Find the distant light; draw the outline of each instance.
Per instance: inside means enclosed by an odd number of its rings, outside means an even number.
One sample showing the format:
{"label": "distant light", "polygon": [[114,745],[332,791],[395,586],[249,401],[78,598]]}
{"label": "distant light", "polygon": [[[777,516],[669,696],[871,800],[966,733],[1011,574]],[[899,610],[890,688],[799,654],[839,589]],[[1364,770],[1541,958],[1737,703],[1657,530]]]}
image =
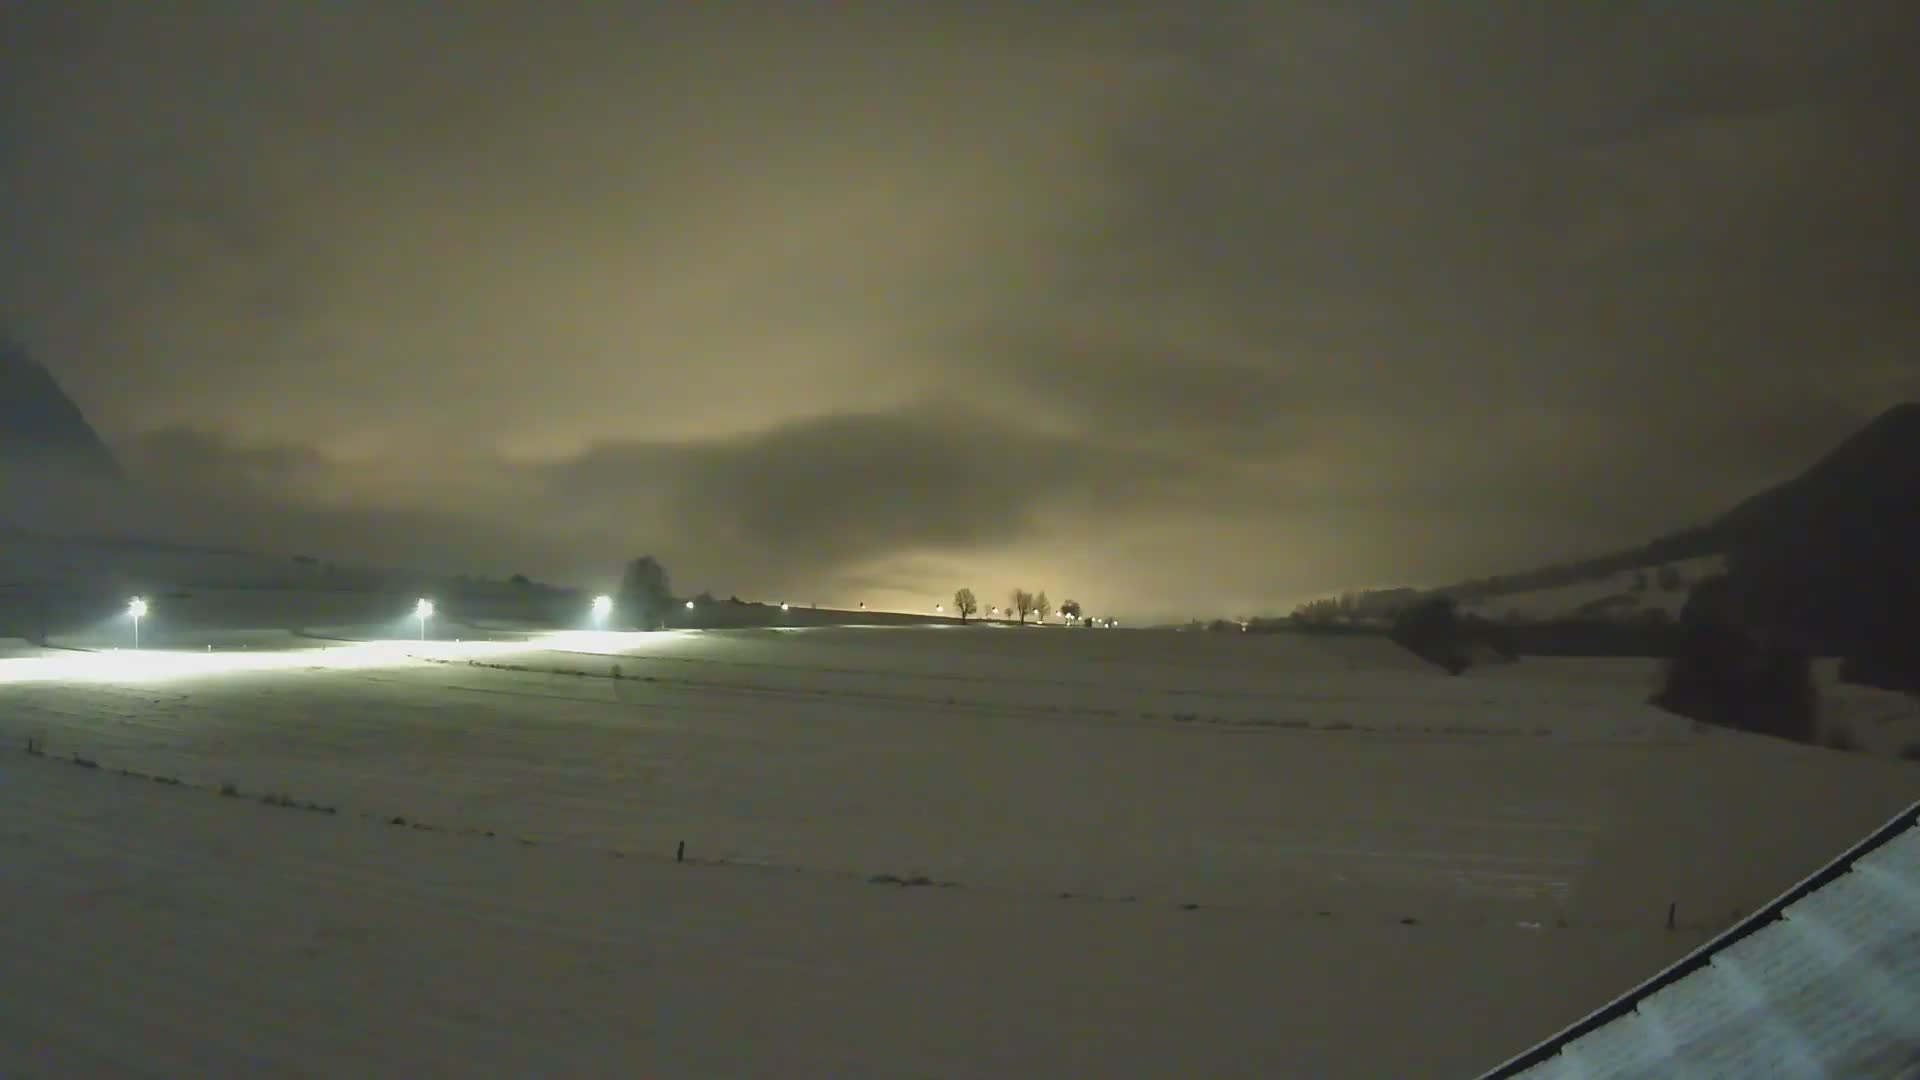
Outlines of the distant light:
{"label": "distant light", "polygon": [[786,602],[782,602],[780,605],[781,610],[785,611],[789,610],[789,604]]}
{"label": "distant light", "polygon": [[129,603],[127,613],[135,620],[146,616],[149,610],[147,601],[140,597],[134,597]]}
{"label": "distant light", "polygon": [[613,599],[608,596],[602,595],[594,598],[591,605],[592,614],[598,618],[604,618],[609,615],[613,607]]}
{"label": "distant light", "polygon": [[416,601],[414,613],[417,617],[424,620],[433,616],[435,612],[435,607],[432,601],[424,597]]}
{"label": "distant light", "polygon": [[935,607],[936,612],[941,612],[945,609],[942,604],[936,604]]}
{"label": "distant light", "polygon": [[685,602],[685,606],[688,610],[692,610],[695,606],[695,602],[693,600],[689,600]]}

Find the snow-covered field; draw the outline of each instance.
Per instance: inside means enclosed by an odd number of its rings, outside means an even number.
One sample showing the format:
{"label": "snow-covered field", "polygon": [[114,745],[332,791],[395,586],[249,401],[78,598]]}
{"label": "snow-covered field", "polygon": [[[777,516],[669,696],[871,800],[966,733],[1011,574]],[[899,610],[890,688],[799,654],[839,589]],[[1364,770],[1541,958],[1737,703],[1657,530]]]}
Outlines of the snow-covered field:
{"label": "snow-covered field", "polygon": [[[1379,639],[1000,628],[865,628],[548,636],[442,625],[450,641],[357,645],[330,639],[391,635],[393,625],[297,626],[282,618],[276,632],[178,631],[166,653],[74,652],[115,642],[119,629],[0,649],[0,862],[9,994],[0,1014],[0,1073],[293,1071],[511,1075],[596,1071],[635,1075],[1469,1075],[1548,1035],[1771,896],[1916,797],[1920,765],[1691,728],[1643,705],[1652,664],[1537,660],[1449,679]],[[266,793],[338,812],[262,805]]]}

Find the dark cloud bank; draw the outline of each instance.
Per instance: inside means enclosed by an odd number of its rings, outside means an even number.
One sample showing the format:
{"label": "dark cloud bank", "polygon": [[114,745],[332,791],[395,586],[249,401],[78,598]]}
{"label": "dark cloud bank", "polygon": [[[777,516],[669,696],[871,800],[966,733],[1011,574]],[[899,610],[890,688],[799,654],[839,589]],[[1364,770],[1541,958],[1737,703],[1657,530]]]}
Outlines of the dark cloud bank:
{"label": "dark cloud bank", "polygon": [[1142,615],[1270,609],[1339,585],[1456,578],[1602,550],[1703,519],[1802,465],[1889,403],[1920,396],[1920,139],[1910,121],[1920,29],[1910,4],[1433,5],[1410,15],[1350,6],[1015,5],[783,7],[430,5],[37,4],[0,2],[0,317],[60,378],[134,473],[163,491],[178,529],[287,548],[589,580],[638,550],[660,553],[683,581],[731,592],[918,605],[968,583],[989,597],[1018,582]]}

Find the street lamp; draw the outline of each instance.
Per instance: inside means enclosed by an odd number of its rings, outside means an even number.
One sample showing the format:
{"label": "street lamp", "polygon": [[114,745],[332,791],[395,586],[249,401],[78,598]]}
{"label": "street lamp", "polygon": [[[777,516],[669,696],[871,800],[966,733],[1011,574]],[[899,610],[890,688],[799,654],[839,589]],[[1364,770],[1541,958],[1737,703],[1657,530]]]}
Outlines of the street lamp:
{"label": "street lamp", "polygon": [[596,621],[604,623],[613,609],[613,599],[608,596],[602,595],[594,598],[591,605],[592,615]]}
{"label": "street lamp", "polygon": [[148,605],[144,598],[136,597],[129,602],[127,611],[132,620],[133,632],[133,646],[136,650],[140,647],[139,640],[140,621],[148,612]]}
{"label": "street lamp", "polygon": [[426,637],[426,631],[427,621],[434,615],[435,609],[433,602],[425,597],[416,601],[414,613],[419,622],[420,628],[420,639],[424,641]]}

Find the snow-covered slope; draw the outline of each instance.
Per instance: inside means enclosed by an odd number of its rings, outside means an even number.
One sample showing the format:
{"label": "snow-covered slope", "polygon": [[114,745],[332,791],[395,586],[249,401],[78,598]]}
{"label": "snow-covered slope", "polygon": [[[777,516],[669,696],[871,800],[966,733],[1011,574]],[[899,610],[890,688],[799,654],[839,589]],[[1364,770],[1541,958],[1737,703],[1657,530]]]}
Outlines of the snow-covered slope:
{"label": "snow-covered slope", "polygon": [[1462,610],[1500,621],[1536,621],[1587,616],[1629,621],[1656,609],[1676,617],[1684,603],[1688,589],[1695,581],[1723,570],[1725,561],[1720,555],[1668,563],[1678,574],[1677,588],[1660,588],[1656,568],[1624,572],[1577,584],[1477,599],[1462,605]]}

